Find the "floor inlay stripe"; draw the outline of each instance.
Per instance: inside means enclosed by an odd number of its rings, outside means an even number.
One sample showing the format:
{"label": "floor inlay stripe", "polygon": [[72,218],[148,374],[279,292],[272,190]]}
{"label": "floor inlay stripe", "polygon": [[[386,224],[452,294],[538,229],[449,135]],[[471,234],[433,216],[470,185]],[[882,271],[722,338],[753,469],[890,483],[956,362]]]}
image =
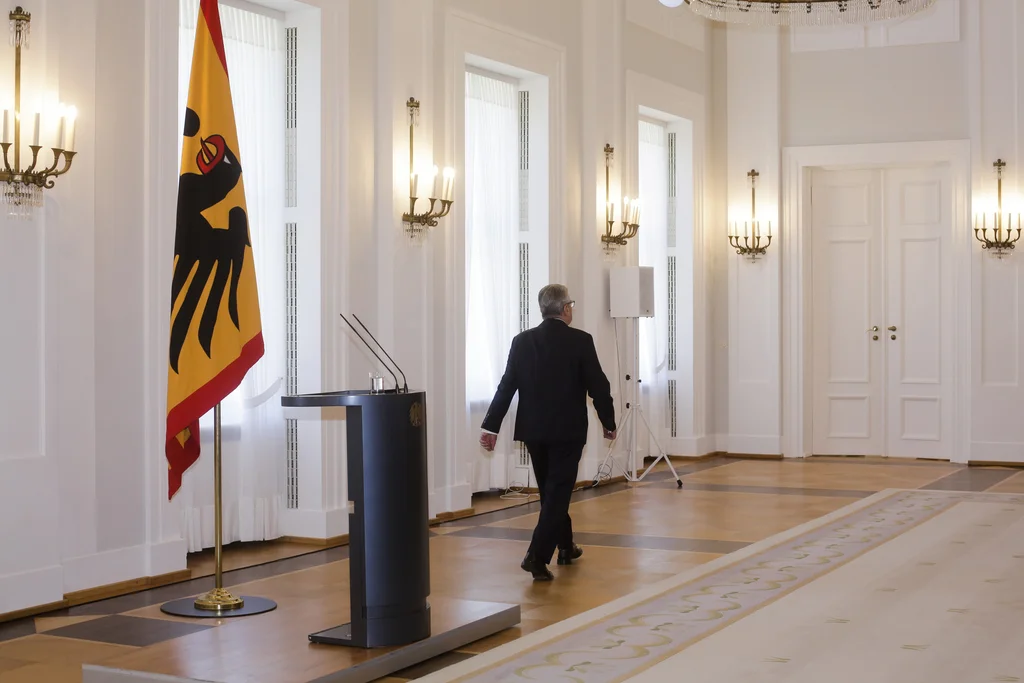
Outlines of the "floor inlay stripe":
{"label": "floor inlay stripe", "polygon": [[138,647],[143,647],[214,628],[210,623],[188,623],[123,615],[112,615],[90,621],[61,627],[48,631],[46,635]]}
{"label": "floor inlay stripe", "polygon": [[[748,493],[774,495],[866,498],[872,495],[877,491],[850,490],[844,489],[806,488],[746,485],[714,484],[690,482],[684,482],[683,489],[739,493]],[[677,487],[675,481],[653,483],[650,488],[660,488],[673,489]]]}
{"label": "floor inlay stripe", "polygon": [[923,490],[965,491],[980,492],[985,491],[1017,473],[1015,470],[965,468],[922,487]]}
{"label": "floor inlay stripe", "polygon": [[[750,543],[729,541],[616,534],[576,531],[573,536],[576,543],[582,545],[676,551],[683,552],[696,552],[716,554],[726,554],[747,547]],[[473,538],[482,538],[530,542],[533,530],[510,527],[488,527],[474,527],[454,532],[450,536]]]}

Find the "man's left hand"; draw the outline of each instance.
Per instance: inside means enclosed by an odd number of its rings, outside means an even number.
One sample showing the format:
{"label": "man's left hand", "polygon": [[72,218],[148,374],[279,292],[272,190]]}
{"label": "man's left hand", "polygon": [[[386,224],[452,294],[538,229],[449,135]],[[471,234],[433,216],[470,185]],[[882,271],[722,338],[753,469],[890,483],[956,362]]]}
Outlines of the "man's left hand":
{"label": "man's left hand", "polygon": [[480,444],[486,451],[493,451],[496,445],[497,435],[482,431],[480,439]]}

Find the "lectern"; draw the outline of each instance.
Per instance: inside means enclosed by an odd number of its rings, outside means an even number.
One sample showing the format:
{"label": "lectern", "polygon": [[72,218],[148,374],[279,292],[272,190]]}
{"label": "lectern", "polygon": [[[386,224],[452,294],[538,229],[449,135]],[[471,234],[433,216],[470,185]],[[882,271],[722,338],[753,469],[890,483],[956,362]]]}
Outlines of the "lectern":
{"label": "lectern", "polygon": [[428,482],[425,392],[399,392],[342,391],[281,397],[283,407],[346,407],[347,414],[348,497],[352,504],[349,516],[351,623],[308,635],[311,642],[367,648],[404,645],[428,638],[431,634],[428,598],[430,592]]}

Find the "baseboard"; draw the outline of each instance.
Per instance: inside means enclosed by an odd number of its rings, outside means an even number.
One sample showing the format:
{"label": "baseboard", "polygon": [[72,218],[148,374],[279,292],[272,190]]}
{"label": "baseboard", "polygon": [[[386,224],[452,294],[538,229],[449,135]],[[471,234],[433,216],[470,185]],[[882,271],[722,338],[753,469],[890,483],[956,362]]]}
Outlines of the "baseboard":
{"label": "baseboard", "polygon": [[147,566],[143,574],[150,576],[159,576],[169,574],[187,569],[188,542],[183,538],[151,544],[147,549],[148,558]]}
{"label": "baseboard", "polygon": [[0,623],[12,621],[50,612],[68,607],[66,600],[61,601],[30,607],[19,610],[6,613],[0,613]]}
{"label": "baseboard", "polygon": [[449,512],[440,512],[434,517],[427,521],[429,525],[434,526],[443,523],[474,516],[477,512],[471,507]]}
{"label": "baseboard", "polygon": [[319,544],[348,534],[348,506],[330,510],[281,509],[279,526],[282,536],[278,538],[289,538],[310,539],[314,540]]}
{"label": "baseboard", "polygon": [[983,462],[1000,465],[1019,463],[1024,464],[1024,443],[1000,442],[972,442],[968,464]]}
{"label": "baseboard", "polygon": [[154,576],[138,578],[76,591],[65,594],[65,602],[68,607],[84,604],[141,591],[190,580],[192,576],[192,570],[185,569]]}
{"label": "baseboard", "polygon": [[760,455],[776,456],[782,453],[781,437],[775,436],[729,435],[719,440],[719,450],[725,450],[732,457],[742,454],[748,457]]}
{"label": "baseboard", "polygon": [[718,451],[717,437],[713,435],[709,436],[685,437],[670,438],[663,444],[668,452],[673,457],[698,458],[702,458],[710,456],[714,454]]}
{"label": "baseboard", "polygon": [[327,548],[349,545],[349,534],[346,533],[328,538],[321,538],[297,536],[284,536],[274,540],[281,542],[285,542]]}
{"label": "baseboard", "polygon": [[[0,613],[0,623],[48,613],[57,610],[124,595],[189,580],[193,577],[191,570],[185,569],[156,576],[143,577],[66,593],[61,600],[42,603],[16,610]],[[59,574],[61,568],[55,568]]]}
{"label": "baseboard", "polygon": [[139,545],[63,559],[63,594],[75,594],[98,587],[117,585],[148,575],[148,555],[149,549],[147,545]]}
{"label": "baseboard", "polygon": [[999,467],[1013,469],[1024,469],[1024,462],[983,461],[978,461],[972,460],[967,463],[968,467]]}
{"label": "baseboard", "polygon": [[0,622],[20,617],[10,615],[27,616],[26,612],[35,609],[37,605],[49,607],[55,604],[63,605],[63,567],[58,564],[25,572],[0,576]]}

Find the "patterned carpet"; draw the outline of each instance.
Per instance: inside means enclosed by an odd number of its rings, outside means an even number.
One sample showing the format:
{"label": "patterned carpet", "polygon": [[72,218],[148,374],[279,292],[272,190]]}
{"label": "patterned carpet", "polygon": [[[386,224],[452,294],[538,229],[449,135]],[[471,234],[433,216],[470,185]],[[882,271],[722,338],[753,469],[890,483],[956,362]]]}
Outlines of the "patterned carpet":
{"label": "patterned carpet", "polygon": [[[1024,496],[1014,494],[888,490],[724,557],[424,678],[423,683],[494,683],[510,681],[543,681],[675,683],[680,680],[724,683],[730,681],[1019,681],[1024,679],[1024,647],[1019,638],[1019,616],[1024,603],[1024,583],[1019,578],[1024,557]],[[972,652],[968,644],[983,648],[984,653]]]}

